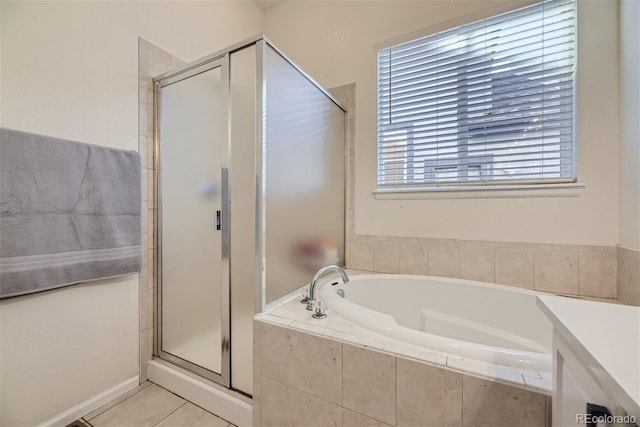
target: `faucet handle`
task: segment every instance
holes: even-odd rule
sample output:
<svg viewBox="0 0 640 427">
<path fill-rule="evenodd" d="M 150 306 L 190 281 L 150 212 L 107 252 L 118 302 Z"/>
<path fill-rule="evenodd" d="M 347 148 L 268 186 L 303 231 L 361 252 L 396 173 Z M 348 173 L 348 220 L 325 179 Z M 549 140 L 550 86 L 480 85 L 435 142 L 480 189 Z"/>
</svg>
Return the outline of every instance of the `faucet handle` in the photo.
<svg viewBox="0 0 640 427">
<path fill-rule="evenodd" d="M 319 300 L 315 300 L 313 304 L 313 313 L 312 317 L 316 319 L 323 319 L 327 317 L 326 310 L 326 305 L 323 301 Z"/>
</svg>

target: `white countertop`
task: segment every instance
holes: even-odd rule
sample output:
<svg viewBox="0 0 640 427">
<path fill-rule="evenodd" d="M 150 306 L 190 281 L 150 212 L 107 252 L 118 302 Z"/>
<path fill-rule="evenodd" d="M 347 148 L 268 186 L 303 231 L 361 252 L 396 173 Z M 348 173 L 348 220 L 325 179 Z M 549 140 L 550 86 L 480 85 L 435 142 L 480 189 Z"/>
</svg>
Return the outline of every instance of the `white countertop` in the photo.
<svg viewBox="0 0 640 427">
<path fill-rule="evenodd" d="M 595 367 L 600 373 L 605 372 L 607 377 L 595 379 L 607 384 L 599 384 L 614 394 L 629 413 L 638 413 L 640 406 L 640 307 L 589 301 L 564 297 L 540 295 L 537 303 L 552 322 L 556 331 L 579 348 L 572 348 L 585 367 Z"/>
</svg>

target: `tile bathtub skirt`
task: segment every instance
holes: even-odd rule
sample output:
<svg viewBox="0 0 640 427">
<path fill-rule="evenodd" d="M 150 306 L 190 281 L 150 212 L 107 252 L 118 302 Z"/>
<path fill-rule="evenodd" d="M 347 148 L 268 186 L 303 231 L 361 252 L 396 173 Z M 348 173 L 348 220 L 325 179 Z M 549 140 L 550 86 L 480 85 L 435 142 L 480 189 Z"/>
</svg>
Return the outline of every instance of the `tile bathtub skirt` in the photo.
<svg viewBox="0 0 640 427">
<path fill-rule="evenodd" d="M 89 281 L 139 272 L 141 265 L 141 221 L 140 159 L 136 152 L 86 144 L 6 129 L 0 129 L 0 298 L 23 295 Z"/>
</svg>

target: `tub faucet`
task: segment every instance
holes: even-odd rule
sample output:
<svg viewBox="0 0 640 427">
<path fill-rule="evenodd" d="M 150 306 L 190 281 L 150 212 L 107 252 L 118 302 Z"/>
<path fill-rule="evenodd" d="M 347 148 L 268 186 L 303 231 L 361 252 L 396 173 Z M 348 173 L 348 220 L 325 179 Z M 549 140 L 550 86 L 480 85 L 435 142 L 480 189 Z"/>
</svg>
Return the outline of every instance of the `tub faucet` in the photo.
<svg viewBox="0 0 640 427">
<path fill-rule="evenodd" d="M 309 289 L 307 304 L 307 310 L 311 311 L 314 307 L 314 302 L 316 301 L 315 294 L 317 282 L 322 276 L 326 273 L 334 271 L 340 274 L 340 275 L 344 284 L 349 282 L 349 278 L 343 268 L 336 265 L 329 265 L 320 269 L 314 276 L 310 284 Z"/>
</svg>

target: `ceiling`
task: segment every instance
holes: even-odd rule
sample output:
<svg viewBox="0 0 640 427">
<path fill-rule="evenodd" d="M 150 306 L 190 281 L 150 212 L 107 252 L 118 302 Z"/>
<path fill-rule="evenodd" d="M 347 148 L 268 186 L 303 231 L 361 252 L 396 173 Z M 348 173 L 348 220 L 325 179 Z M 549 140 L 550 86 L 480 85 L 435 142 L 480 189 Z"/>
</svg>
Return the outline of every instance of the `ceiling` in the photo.
<svg viewBox="0 0 640 427">
<path fill-rule="evenodd" d="M 265 11 L 270 8 L 283 1 L 285 0 L 253 0 L 261 10 Z"/>
</svg>

